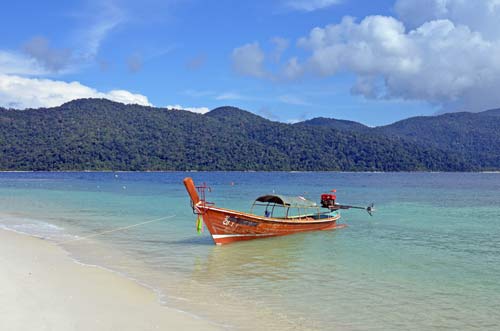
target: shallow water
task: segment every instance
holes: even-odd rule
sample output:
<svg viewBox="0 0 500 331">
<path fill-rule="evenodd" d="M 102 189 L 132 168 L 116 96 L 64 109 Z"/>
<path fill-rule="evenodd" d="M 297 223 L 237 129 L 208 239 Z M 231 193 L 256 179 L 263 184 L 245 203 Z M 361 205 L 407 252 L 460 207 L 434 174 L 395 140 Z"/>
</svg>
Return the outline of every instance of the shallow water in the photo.
<svg viewBox="0 0 500 331">
<path fill-rule="evenodd" d="M 164 304 L 186 311 L 233 330 L 261 328 L 280 330 L 423 330 L 461 329 L 499 330 L 500 323 L 500 174 L 453 173 L 266 173 L 214 172 L 185 173 L 0 173 L 0 227 L 48 238 L 57 242 L 81 262 L 99 265 L 119 272 L 157 290 Z M 317 201 L 320 194 L 336 187 L 339 202 L 364 205 L 374 201 L 378 212 L 372 217 L 357 209 L 343 212 L 343 219 L 350 227 L 335 231 L 326 231 L 245 242 L 219 247 L 213 245 L 208 233 L 196 234 L 195 221 L 181 180 L 189 174 L 197 182 L 206 181 L 213 189 L 208 198 L 221 206 L 247 211 L 256 196 L 271 192 L 303 195 Z M 175 217 L 82 240 L 73 240 L 171 215 Z"/>
</svg>

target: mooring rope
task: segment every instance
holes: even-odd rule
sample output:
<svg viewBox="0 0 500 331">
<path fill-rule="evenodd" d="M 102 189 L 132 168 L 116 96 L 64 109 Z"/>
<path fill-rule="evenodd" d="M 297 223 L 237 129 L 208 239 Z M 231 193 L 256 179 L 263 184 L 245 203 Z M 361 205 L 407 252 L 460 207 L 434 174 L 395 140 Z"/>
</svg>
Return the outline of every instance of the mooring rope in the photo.
<svg viewBox="0 0 500 331">
<path fill-rule="evenodd" d="M 105 234 L 119 231 L 139 226 L 146 224 L 155 222 L 175 217 L 175 215 L 169 215 L 171 216 L 167 216 L 160 218 L 151 220 L 127 226 L 105 231 L 87 236 L 60 242 L 58 243 L 60 244 L 64 244 L 73 242 L 83 240 L 101 235 Z"/>
</svg>

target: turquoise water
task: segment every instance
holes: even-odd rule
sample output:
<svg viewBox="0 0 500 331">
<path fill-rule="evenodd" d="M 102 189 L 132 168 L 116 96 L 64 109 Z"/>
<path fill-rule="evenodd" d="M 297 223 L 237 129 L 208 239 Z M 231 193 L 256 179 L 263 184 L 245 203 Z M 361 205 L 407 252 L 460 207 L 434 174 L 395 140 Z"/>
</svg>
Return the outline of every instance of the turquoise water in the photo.
<svg viewBox="0 0 500 331">
<path fill-rule="evenodd" d="M 116 271 L 154 289 L 164 304 L 184 311 L 231 330 L 265 329 L 270 330 L 499 330 L 500 323 L 500 173 L 238 173 L 215 172 L 175 173 L 0 173 L 0 227 L 43 237 L 57 242 L 78 261 L 101 266 Z M 364 205 L 375 201 L 377 212 L 372 218 L 364 211 L 351 210 L 341 213 L 348 228 L 335 231 L 325 231 L 218 246 L 213 245 L 208 233 L 196 234 L 195 221 L 181 179 L 189 175 L 197 182 L 206 182 L 213 188 L 207 199 L 225 207 L 247 211 L 256 196 L 272 192 L 303 195 L 317 202 L 321 193 L 336 188 L 339 202 Z M 174 217 L 79 241 L 84 237 L 167 216 Z"/>
</svg>

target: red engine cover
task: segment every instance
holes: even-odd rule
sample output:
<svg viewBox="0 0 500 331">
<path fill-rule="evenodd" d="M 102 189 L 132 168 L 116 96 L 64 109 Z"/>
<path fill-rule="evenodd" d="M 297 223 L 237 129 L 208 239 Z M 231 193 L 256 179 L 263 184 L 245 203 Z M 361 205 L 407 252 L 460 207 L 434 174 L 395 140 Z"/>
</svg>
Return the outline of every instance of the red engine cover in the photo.
<svg viewBox="0 0 500 331">
<path fill-rule="evenodd" d="M 336 195 L 332 194 L 322 194 L 321 196 L 321 200 L 336 200 Z"/>
</svg>

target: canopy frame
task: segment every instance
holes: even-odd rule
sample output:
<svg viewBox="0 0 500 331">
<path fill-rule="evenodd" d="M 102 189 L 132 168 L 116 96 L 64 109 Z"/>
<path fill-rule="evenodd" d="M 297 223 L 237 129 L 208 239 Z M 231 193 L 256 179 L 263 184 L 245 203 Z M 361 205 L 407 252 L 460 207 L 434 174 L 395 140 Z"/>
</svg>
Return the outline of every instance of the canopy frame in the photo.
<svg viewBox="0 0 500 331">
<path fill-rule="evenodd" d="M 265 214 L 264 216 L 272 218 L 293 219 L 300 219 L 313 217 L 318 219 L 330 214 L 330 212 L 322 212 L 320 207 L 316 203 L 301 196 L 288 196 L 272 194 L 257 197 L 252 205 L 250 213 L 254 213 L 254 206 L 260 206 L 265 207 Z M 276 208 L 284 208 L 284 216 L 276 217 L 274 216 Z M 292 208 L 297 210 L 297 215 L 290 216 L 290 209 Z"/>
</svg>

